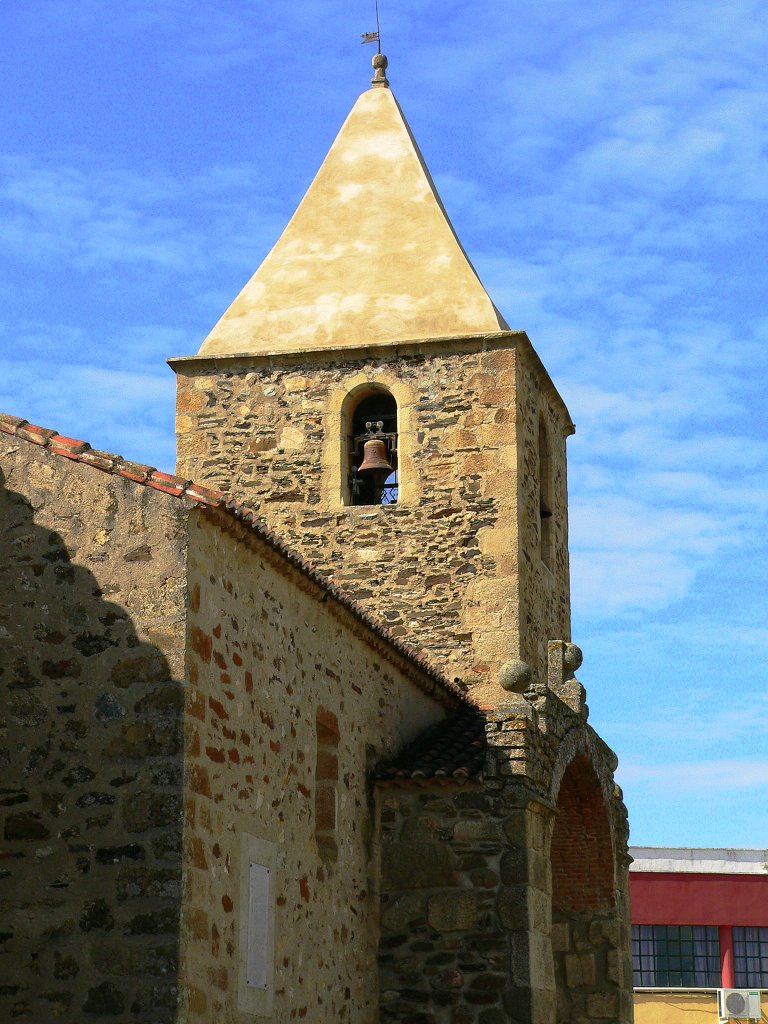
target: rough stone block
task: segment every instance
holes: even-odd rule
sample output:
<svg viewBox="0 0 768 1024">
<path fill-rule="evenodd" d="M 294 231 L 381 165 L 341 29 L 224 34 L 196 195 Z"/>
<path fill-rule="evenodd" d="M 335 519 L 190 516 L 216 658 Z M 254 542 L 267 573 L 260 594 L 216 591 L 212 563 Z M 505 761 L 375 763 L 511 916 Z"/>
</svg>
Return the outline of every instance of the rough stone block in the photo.
<svg viewBox="0 0 768 1024">
<path fill-rule="evenodd" d="M 551 930 L 551 939 L 553 952 L 566 952 L 570 947 L 570 929 L 568 923 L 564 922 L 553 923 Z"/>
<path fill-rule="evenodd" d="M 34 811 L 20 814 L 11 815 L 6 818 L 4 829 L 4 839 L 9 840 L 23 840 L 40 841 L 50 838 L 51 833 L 44 823 L 40 821 L 40 815 Z"/>
<path fill-rule="evenodd" d="M 587 1013 L 591 1019 L 606 1020 L 616 1021 L 619 1009 L 619 1001 L 617 992 L 605 992 L 603 993 L 593 993 L 587 996 Z"/>
<path fill-rule="evenodd" d="M 626 955 L 623 951 L 613 950 L 609 950 L 607 954 L 607 966 L 606 973 L 608 980 L 619 986 L 623 986 L 625 978 L 625 963 Z"/>
<path fill-rule="evenodd" d="M 593 955 L 588 953 L 579 953 L 577 954 L 566 954 L 565 961 L 567 983 L 570 988 L 576 988 L 580 986 L 595 985 L 595 960 Z"/>
<path fill-rule="evenodd" d="M 425 920 L 425 898 L 419 893 L 404 893 L 396 898 L 382 913 L 382 925 L 387 931 L 394 932 L 404 931 L 418 922 Z"/>
<path fill-rule="evenodd" d="M 498 896 L 496 907 L 500 922 L 503 928 L 510 930 L 528 929 L 527 886 L 520 884 L 502 888 Z"/>
<path fill-rule="evenodd" d="M 453 836 L 454 840 L 468 843 L 493 841 L 497 839 L 499 831 L 497 825 L 494 821 L 486 819 L 478 820 L 460 820 L 453 826 Z"/>
<path fill-rule="evenodd" d="M 435 841 L 439 825 L 438 820 L 434 815 L 412 814 L 404 819 L 400 832 L 401 839 L 405 842 L 425 842 L 430 843 Z"/>
<path fill-rule="evenodd" d="M 430 897 L 428 903 L 428 920 L 431 927 L 440 932 L 459 931 L 467 931 L 475 928 L 477 917 L 477 911 L 475 894 L 467 892 L 453 892 L 442 894 L 437 894 Z"/>
<path fill-rule="evenodd" d="M 403 842 L 386 845 L 382 852 L 382 890 L 389 891 L 404 889 L 432 888 L 457 885 L 457 881 L 450 849 L 446 846 L 438 843 L 412 843 Z"/>
</svg>

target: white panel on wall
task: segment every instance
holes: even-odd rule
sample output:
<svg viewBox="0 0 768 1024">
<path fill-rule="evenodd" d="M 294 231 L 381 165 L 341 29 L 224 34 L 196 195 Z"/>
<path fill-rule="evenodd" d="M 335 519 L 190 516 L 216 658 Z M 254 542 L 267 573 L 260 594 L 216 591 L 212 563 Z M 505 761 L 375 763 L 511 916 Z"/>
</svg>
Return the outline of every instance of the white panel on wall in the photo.
<svg viewBox="0 0 768 1024">
<path fill-rule="evenodd" d="M 246 982 L 248 986 L 266 990 L 268 982 L 268 948 L 270 892 L 270 870 L 265 865 L 249 862 L 249 898 L 248 917 Z"/>
<path fill-rule="evenodd" d="M 247 833 L 240 833 L 240 848 L 238 906 L 239 921 L 238 930 L 238 963 L 237 1000 L 239 1012 L 267 1019 L 271 1016 L 274 991 L 274 973 L 276 894 L 278 882 L 277 867 L 277 846 L 273 843 Z"/>
</svg>

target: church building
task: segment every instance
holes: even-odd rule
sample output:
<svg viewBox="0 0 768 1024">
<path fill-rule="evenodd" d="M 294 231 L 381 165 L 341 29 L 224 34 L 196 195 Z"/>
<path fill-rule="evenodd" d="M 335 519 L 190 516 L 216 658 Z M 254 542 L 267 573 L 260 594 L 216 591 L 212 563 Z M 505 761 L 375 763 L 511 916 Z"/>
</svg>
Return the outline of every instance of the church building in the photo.
<svg viewBox="0 0 768 1024">
<path fill-rule="evenodd" d="M 21 1022 L 195 1024 L 304 1021 L 308 1024 L 629 1024 L 632 1016 L 626 812 L 614 777 L 616 757 L 588 724 L 579 648 L 571 643 L 566 438 L 575 430 L 567 409 L 525 333 L 508 329 L 458 240 L 387 78 L 387 59 L 376 54 L 372 86 L 358 98 L 307 193 L 272 250 L 195 354 L 169 360 L 177 381 L 177 475 L 169 475 L 16 418 L 0 415 L 0 647 L 1 719 L 0 1018 Z"/>
</svg>

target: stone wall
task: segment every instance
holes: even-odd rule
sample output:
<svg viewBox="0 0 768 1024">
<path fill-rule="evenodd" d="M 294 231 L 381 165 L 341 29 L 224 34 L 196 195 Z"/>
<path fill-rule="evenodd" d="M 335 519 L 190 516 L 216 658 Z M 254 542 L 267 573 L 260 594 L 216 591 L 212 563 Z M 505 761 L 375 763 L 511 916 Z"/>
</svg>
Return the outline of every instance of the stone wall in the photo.
<svg viewBox="0 0 768 1024">
<path fill-rule="evenodd" d="M 415 780 L 379 789 L 382 827 L 381 1021 L 393 1024 L 582 1024 L 631 1022 L 626 813 L 613 781 L 615 758 L 585 723 L 584 711 L 572 708 L 544 686 L 539 691 L 512 697 L 488 716 L 486 769 L 482 785 L 420 784 Z"/>
<path fill-rule="evenodd" d="M 271 1020 L 371 1023 L 377 1019 L 377 967 L 378 901 L 375 826 L 368 776 L 372 767 L 445 713 L 440 703 L 420 690 L 418 674 L 323 592 L 225 515 L 195 512 L 191 523 L 189 567 L 190 601 L 187 716 L 187 773 L 184 935 L 182 964 L 185 1020 L 237 1023 L 249 1020 L 242 1010 L 242 975 L 246 956 L 241 928 L 248 895 L 241 886 L 243 835 L 275 848 L 275 941 Z"/>
<path fill-rule="evenodd" d="M 528 833 L 515 797 L 500 780 L 487 778 L 482 786 L 431 786 L 384 790 L 380 795 L 382 828 L 382 906 L 380 955 L 381 1024 L 498 1024 L 531 1020 L 527 889 L 522 871 L 527 860 Z"/>
<path fill-rule="evenodd" d="M 547 644 L 550 639 L 570 640 L 570 576 L 568 550 L 568 512 L 567 465 L 562 410 L 542 394 L 542 382 L 538 365 L 529 359 L 518 359 L 517 364 L 517 389 L 516 396 L 518 435 L 520 513 L 518 518 L 519 584 L 521 600 L 520 658 L 534 668 L 535 673 L 541 680 L 547 661 Z M 539 504 L 539 426 L 545 431 L 548 442 L 551 516 L 546 525 L 550 532 L 551 566 L 547 566 L 541 556 L 541 532 L 543 528 Z"/>
<path fill-rule="evenodd" d="M 179 898 L 181 875 L 181 687 L 184 645 L 186 532 L 183 507 L 167 495 L 68 460 L 18 438 L 0 435 L 0 827 L 0 1020 L 46 1023 L 125 1020 L 158 1024 L 176 1020 Z"/>
<path fill-rule="evenodd" d="M 424 650 L 448 675 L 464 679 L 483 703 L 501 700 L 495 672 L 510 657 L 526 659 L 540 678 L 546 672 L 546 640 L 569 637 L 565 436 L 572 428 L 567 412 L 524 334 L 435 342 L 369 350 L 299 354 L 295 356 L 180 360 L 173 363 L 178 376 L 178 473 L 235 493 L 264 517 L 277 532 L 400 635 Z M 347 485 L 342 413 L 348 393 L 374 383 L 389 388 L 398 403 L 400 499 L 390 507 L 351 507 L 343 503 Z M 539 564 L 538 422 L 542 415 L 548 426 L 556 503 L 553 572 Z"/>
</svg>

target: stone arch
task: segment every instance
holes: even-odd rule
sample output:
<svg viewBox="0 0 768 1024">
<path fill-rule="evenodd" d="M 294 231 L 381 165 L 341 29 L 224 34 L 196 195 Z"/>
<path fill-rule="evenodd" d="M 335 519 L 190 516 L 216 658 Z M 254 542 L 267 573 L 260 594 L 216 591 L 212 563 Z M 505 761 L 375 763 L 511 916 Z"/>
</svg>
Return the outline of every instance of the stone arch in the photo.
<svg viewBox="0 0 768 1024">
<path fill-rule="evenodd" d="M 349 505 L 347 466 L 348 461 L 347 442 L 351 412 L 360 401 L 379 390 L 388 392 L 396 402 L 397 412 L 399 487 L 398 504 L 414 504 L 420 493 L 419 481 L 413 470 L 413 457 L 415 433 L 414 418 L 415 399 L 411 389 L 399 378 L 385 370 L 377 368 L 369 373 L 359 372 L 346 378 L 329 396 L 324 423 L 323 479 L 321 489 L 323 504 L 330 508 Z"/>
<path fill-rule="evenodd" d="M 549 856 L 551 874 L 552 946 L 557 1024 L 565 1024 L 595 1017 L 620 1021 L 622 1012 L 623 954 L 624 931 L 619 922 L 621 908 L 617 899 L 616 831 L 614 826 L 612 768 L 594 747 L 587 730 L 574 730 L 565 740 L 553 784 L 553 802 L 557 810 L 550 825 Z"/>
</svg>

